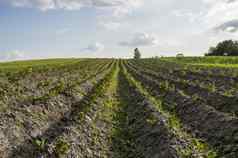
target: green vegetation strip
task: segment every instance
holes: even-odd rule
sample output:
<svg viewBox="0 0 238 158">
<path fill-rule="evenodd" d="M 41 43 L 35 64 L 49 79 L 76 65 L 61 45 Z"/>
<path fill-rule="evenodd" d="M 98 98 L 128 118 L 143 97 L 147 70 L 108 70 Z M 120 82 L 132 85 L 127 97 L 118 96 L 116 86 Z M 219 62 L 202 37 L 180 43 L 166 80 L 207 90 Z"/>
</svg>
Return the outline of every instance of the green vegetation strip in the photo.
<svg viewBox="0 0 238 158">
<path fill-rule="evenodd" d="M 118 86 L 118 77 L 119 69 L 118 62 L 117 62 L 115 67 L 115 71 L 114 71 L 108 88 L 106 92 L 103 97 L 103 102 L 101 106 L 101 109 L 97 112 L 97 116 L 94 120 L 94 124 L 95 128 L 93 136 L 94 143 L 92 144 L 101 144 L 101 156 L 110 157 L 115 157 L 115 155 L 113 151 L 111 151 L 112 143 L 113 136 L 116 129 L 116 122 L 115 118 L 117 114 L 119 111 L 120 106 L 119 105 L 119 99 L 117 94 Z M 99 128 L 101 127 L 103 123 L 103 129 Z"/>
<path fill-rule="evenodd" d="M 72 120 L 76 120 L 78 123 L 82 124 L 86 123 L 85 120 L 86 122 L 87 113 L 91 111 L 94 103 L 98 105 L 96 106 L 102 106 L 97 104 L 100 104 L 99 103 L 99 98 L 103 98 L 102 99 L 106 97 L 105 94 L 106 92 L 114 89 L 116 76 L 117 76 L 118 68 L 117 64 L 115 61 L 114 63 L 110 69 L 109 68 L 109 73 L 106 75 L 104 79 L 97 84 L 96 85 L 92 92 L 91 91 L 89 95 L 87 98 L 86 102 L 83 103 L 83 105 L 80 105 L 80 110 L 73 116 L 77 117 Z M 69 153 L 70 147 L 70 143 L 66 142 L 67 138 L 59 137 L 56 142 L 55 151 L 59 157 L 62 156 L 67 155 L 65 154 Z M 96 123 L 97 119 L 94 119 L 91 125 L 92 130 L 88 132 L 91 132 L 92 145 L 96 145 L 101 143 L 99 141 L 100 130 L 96 127 Z M 57 146 L 59 140 L 65 140 L 62 142 L 65 142 Z M 96 111 L 99 109 L 96 109 L 95 113 L 99 114 L 100 111 Z M 108 102 L 104 100 L 105 105 Z M 105 152 L 100 154 L 104 154 L 105 156 Z M 102 107 L 98 107 L 96 108 L 100 108 Z M 101 144 L 101 145 L 105 145 L 103 144 Z"/>
<path fill-rule="evenodd" d="M 214 64 L 208 63 L 190 63 L 187 65 L 192 65 L 201 66 L 208 67 L 219 68 L 217 67 L 224 68 L 238 68 L 238 64 L 222 64 L 218 63 Z"/>
<path fill-rule="evenodd" d="M 117 90 L 117 95 L 114 101 L 114 105 L 111 104 L 112 108 L 114 109 L 114 113 L 112 117 L 112 121 L 113 125 L 111 136 L 111 141 L 113 153 L 113 157 L 118 158 L 138 157 L 137 158 L 141 157 L 140 153 L 136 151 L 136 146 L 132 131 L 131 130 L 128 126 L 129 116 L 128 117 L 128 112 L 127 110 L 129 105 L 130 107 L 132 103 L 126 98 L 130 96 L 127 85 L 124 80 L 123 77 L 124 77 L 120 69 L 119 75 L 118 79 L 119 78 Z"/>
<path fill-rule="evenodd" d="M 167 111 L 163 108 L 163 101 L 161 100 L 156 99 L 155 97 L 151 96 L 149 92 L 143 87 L 141 83 L 135 80 L 127 71 L 125 67 L 123 67 L 124 74 L 125 74 L 128 80 L 138 88 L 140 92 L 148 98 L 150 102 L 154 104 L 157 110 L 165 116 L 169 121 L 168 128 L 172 131 L 179 137 L 185 138 L 186 140 L 190 140 L 191 144 L 184 150 L 178 149 L 178 152 L 182 154 L 180 155 L 183 157 L 187 157 L 187 158 L 191 156 L 191 152 L 193 148 L 194 149 L 198 151 L 197 152 L 202 154 L 203 157 L 210 158 L 215 158 L 218 156 L 217 155 L 216 151 L 211 148 L 208 144 L 199 139 L 195 138 L 194 138 L 189 134 L 183 130 L 182 125 L 179 119 L 179 118 L 176 117 L 176 114 L 172 114 Z"/>
<path fill-rule="evenodd" d="M 181 63 L 187 64 L 190 63 L 195 63 L 200 64 L 198 63 L 202 64 L 200 63 L 207 64 L 221 64 L 234 65 L 232 64 L 237 65 L 238 63 L 238 57 L 225 57 L 219 56 L 221 57 L 210 56 L 212 57 L 165 57 L 161 58 L 161 60 L 168 61 L 176 62 Z"/>
</svg>

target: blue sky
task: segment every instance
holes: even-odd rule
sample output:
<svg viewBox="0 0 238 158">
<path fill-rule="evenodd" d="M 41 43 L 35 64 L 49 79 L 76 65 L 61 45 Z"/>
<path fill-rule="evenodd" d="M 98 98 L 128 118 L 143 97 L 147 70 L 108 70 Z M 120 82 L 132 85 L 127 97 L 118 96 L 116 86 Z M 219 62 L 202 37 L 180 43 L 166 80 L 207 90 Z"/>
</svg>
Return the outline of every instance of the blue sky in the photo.
<svg viewBox="0 0 238 158">
<path fill-rule="evenodd" d="M 203 55 L 209 47 L 224 39 L 232 39 L 237 40 L 238 34 L 238 12 L 236 8 L 238 7 L 238 1 L 234 0 L 183 0 L 179 1 L 175 0 L 146 0 L 47 0 L 1 0 L 0 5 L 0 60 L 10 60 L 21 59 L 63 57 L 128 57 L 132 56 L 133 48 L 139 47 L 144 57 L 148 57 L 158 55 L 170 56 L 180 52 L 192 56 Z"/>
</svg>

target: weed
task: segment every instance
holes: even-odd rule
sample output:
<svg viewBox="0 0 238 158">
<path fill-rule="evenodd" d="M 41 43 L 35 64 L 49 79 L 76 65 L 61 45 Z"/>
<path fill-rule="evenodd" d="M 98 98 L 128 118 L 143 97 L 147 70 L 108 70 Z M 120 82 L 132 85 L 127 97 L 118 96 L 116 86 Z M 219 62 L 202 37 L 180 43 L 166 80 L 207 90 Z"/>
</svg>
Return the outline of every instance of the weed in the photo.
<svg viewBox="0 0 238 158">
<path fill-rule="evenodd" d="M 156 125 L 156 124 L 158 121 L 156 117 L 152 115 L 150 115 L 146 120 L 146 122 L 153 126 Z"/>
<path fill-rule="evenodd" d="M 216 93 L 216 86 L 214 82 L 212 82 L 212 83 L 207 86 L 207 87 L 209 90 L 209 91 L 214 93 L 215 91 Z"/>
<path fill-rule="evenodd" d="M 55 152 L 58 158 L 59 157 L 66 155 L 69 151 L 70 149 L 70 144 L 64 140 L 60 138 L 60 139 L 57 140 L 55 147 Z"/>
<path fill-rule="evenodd" d="M 33 144 L 36 148 L 38 152 L 44 152 L 44 151 L 46 148 L 47 143 L 47 139 L 43 138 L 34 138 L 32 141 Z"/>
</svg>

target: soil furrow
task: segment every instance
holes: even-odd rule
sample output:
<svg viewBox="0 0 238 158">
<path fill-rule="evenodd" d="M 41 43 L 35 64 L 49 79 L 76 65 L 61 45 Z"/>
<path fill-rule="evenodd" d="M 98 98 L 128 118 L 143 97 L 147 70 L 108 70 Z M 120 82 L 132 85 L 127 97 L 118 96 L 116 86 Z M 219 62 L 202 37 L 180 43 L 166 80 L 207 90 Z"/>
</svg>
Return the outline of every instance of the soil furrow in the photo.
<svg viewBox="0 0 238 158">
<path fill-rule="evenodd" d="M 139 151 L 143 157 L 192 157 L 216 157 L 216 152 L 212 150 L 203 142 L 191 136 L 187 133 L 181 129 L 179 121 L 172 115 L 168 113 L 163 110 L 161 105 L 161 101 L 154 98 L 142 87 L 139 84 L 139 82 L 135 81 L 132 76 L 124 71 L 125 74 L 131 85 L 127 85 L 129 88 L 130 94 L 134 94 L 133 96 L 127 94 L 128 98 L 130 98 L 131 103 L 138 103 L 133 106 L 127 107 L 132 119 L 132 123 L 131 128 L 134 128 L 135 135 L 136 137 L 137 147 L 139 147 Z M 125 87 L 124 90 L 125 93 Z"/>
<path fill-rule="evenodd" d="M 193 97 L 195 97 L 201 101 L 213 107 L 217 110 L 223 112 L 229 113 L 231 115 L 238 115 L 238 108 L 237 104 L 238 102 L 238 98 L 236 97 L 231 97 L 225 96 L 215 92 L 210 92 L 206 89 L 202 88 L 199 86 L 194 86 L 188 83 L 180 82 L 182 81 L 176 81 L 168 77 L 161 76 L 161 75 L 151 70 L 145 69 L 128 64 L 132 68 L 141 73 L 151 77 L 161 83 L 163 83 L 167 82 L 168 86 L 171 87 L 175 88 L 178 91 L 182 92 L 186 95 Z"/>
<path fill-rule="evenodd" d="M 4 101 L 8 107 L 2 110 L 0 105 L 0 158 L 7 158 L 219 158 L 236 158 L 238 154 L 238 118 L 230 113 L 235 109 L 224 109 L 223 105 L 228 104 L 231 99 L 220 98 L 220 94 L 209 92 L 201 87 L 197 87 L 190 83 L 180 82 L 180 76 L 170 76 L 173 74 L 166 74 L 166 61 L 159 72 L 144 65 L 138 60 L 121 60 L 87 59 L 83 62 L 66 65 L 35 69 L 34 72 L 23 72 L 28 68 L 11 75 L 13 86 L 18 86 L 19 90 L 27 90 L 21 93 L 7 94 Z M 37 90 L 37 85 L 41 82 L 36 79 L 46 79 Z M 34 100 L 23 98 L 26 96 L 35 96 Z M 23 99 L 13 98 L 22 95 Z M 15 76 L 23 73 L 22 78 Z M 60 78 L 61 74 L 66 76 Z M 48 86 L 43 84 L 49 82 Z M 10 88 L 9 92 L 14 90 Z M 40 72 L 44 70 L 48 72 Z"/>
<path fill-rule="evenodd" d="M 36 120 L 32 118 L 34 113 L 31 111 L 23 113 L 24 116 L 29 113 L 28 120 L 23 118 L 17 118 L 13 117 L 12 120 L 14 125 L 4 129 L 2 130 L 2 134 L 5 135 L 4 137 L 8 138 L 6 147 L 11 149 L 5 149 L 7 156 L 7 152 L 11 151 L 11 155 L 8 157 L 17 157 L 15 156 L 24 157 L 31 157 L 33 157 L 29 155 L 34 155 L 36 150 L 35 148 L 34 141 L 35 140 L 37 141 L 40 135 L 47 137 L 50 137 L 52 132 L 56 135 L 56 133 L 63 129 L 64 125 L 67 125 L 67 120 L 70 120 L 72 115 L 76 109 L 79 109 L 78 104 L 87 101 L 88 96 L 94 88 L 98 86 L 93 86 L 97 83 L 99 84 L 110 69 L 109 69 L 104 72 L 96 76 L 94 80 L 90 80 L 78 86 L 77 90 L 80 90 L 80 93 L 77 91 L 69 96 L 64 96 L 61 101 L 60 104 L 52 105 L 49 107 L 43 107 L 43 110 L 49 110 L 47 111 L 41 111 L 43 112 L 37 111 L 42 113 L 41 117 L 35 117 L 40 119 Z M 13 133 L 7 133 L 3 131 L 9 131 L 10 127 L 14 127 L 13 132 L 18 132 L 18 136 Z M 12 146 L 8 146 L 9 144 L 15 145 L 19 144 L 18 147 L 15 147 L 11 150 Z M 44 137 L 40 138 L 40 142 L 44 143 Z M 49 119 L 44 115 L 49 115 Z M 19 124 L 14 123 L 16 120 Z M 54 111 L 55 115 L 51 112 Z M 26 156 L 23 154 L 28 154 Z M 11 125 L 9 121 L 9 125 Z"/>
<path fill-rule="evenodd" d="M 165 108 L 171 112 L 174 112 L 180 119 L 187 131 L 192 133 L 195 136 L 207 141 L 210 145 L 217 149 L 220 155 L 226 157 L 235 157 L 238 153 L 237 139 L 238 133 L 238 122 L 237 118 L 231 117 L 217 111 L 213 108 L 204 104 L 199 103 L 192 99 L 181 95 L 179 93 L 161 88 L 158 82 L 143 74 L 141 74 L 129 68 L 128 70 L 132 75 L 134 77 L 141 82 L 144 87 L 150 91 L 152 95 L 159 99 L 162 99 L 165 103 Z"/>
<path fill-rule="evenodd" d="M 236 90 L 238 89 L 237 80 L 235 77 L 231 77 L 231 75 L 221 76 L 214 76 L 204 73 L 203 71 L 199 72 L 195 72 L 190 69 L 190 67 L 185 69 L 178 64 L 172 64 L 169 62 L 164 62 L 154 63 L 152 62 L 148 63 L 145 61 L 134 62 L 132 63 L 140 67 L 145 67 L 149 69 L 165 75 L 168 77 L 175 79 L 179 78 L 180 80 L 184 80 L 184 81 L 203 86 L 205 88 L 210 87 L 214 87 L 220 94 L 233 95 L 237 95 L 237 91 Z M 219 74 L 219 72 L 217 73 L 215 74 Z"/>
</svg>

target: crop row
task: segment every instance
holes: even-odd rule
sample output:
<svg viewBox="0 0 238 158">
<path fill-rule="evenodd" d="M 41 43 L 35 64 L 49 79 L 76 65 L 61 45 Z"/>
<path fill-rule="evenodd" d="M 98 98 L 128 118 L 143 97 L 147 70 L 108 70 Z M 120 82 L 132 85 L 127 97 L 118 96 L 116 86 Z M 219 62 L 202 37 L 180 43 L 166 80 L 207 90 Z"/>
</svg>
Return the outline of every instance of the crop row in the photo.
<svg viewBox="0 0 238 158">
<path fill-rule="evenodd" d="M 111 66 L 101 72 L 92 76 L 85 81 L 79 80 L 79 84 L 75 84 L 74 86 L 71 86 L 71 93 L 54 96 L 50 101 L 43 104 L 37 105 L 32 105 L 21 107 L 17 107 L 13 109 L 9 109 L 6 111 L 0 114 L 1 126 L 1 133 L 4 139 L 1 142 L 2 148 L 1 155 L 11 155 L 5 157 L 32 157 L 28 155 L 35 154 L 35 152 L 45 143 L 45 139 L 37 138 L 41 135 L 44 135 L 45 132 L 50 138 L 52 130 L 53 132 L 57 126 L 62 123 L 68 123 L 63 120 L 67 119 L 71 119 L 70 113 L 74 111 L 78 102 L 78 104 L 93 90 L 95 86 L 101 83 L 102 81 L 112 68 L 114 64 L 108 64 Z M 18 148 L 14 148 L 15 145 Z M 26 154 L 26 156 L 23 155 Z"/>
<path fill-rule="evenodd" d="M 218 91 L 227 95 L 236 95 L 237 90 L 238 88 L 237 81 L 237 77 L 232 77 L 232 73 L 230 74 L 223 74 L 223 76 L 220 72 L 218 72 L 222 70 L 222 68 L 217 69 L 220 70 L 216 72 L 215 68 L 204 68 L 202 69 L 198 65 L 196 70 L 193 69 L 193 66 L 190 65 L 184 66 L 180 64 L 167 62 L 158 60 L 150 60 L 146 59 L 148 60 L 143 60 L 135 63 L 137 64 L 137 65 L 146 67 L 152 70 L 154 70 L 158 72 L 166 74 L 171 77 L 174 78 L 178 78 L 181 80 L 192 83 L 192 84 L 199 85 L 202 87 L 210 89 L 214 89 Z M 230 69 L 226 70 L 221 71 L 226 72 Z M 234 71 L 233 74 L 235 74 Z M 211 73 L 206 73 L 209 72 Z"/>
<path fill-rule="evenodd" d="M 220 112 L 217 107 L 208 103 L 206 99 L 202 100 L 202 95 L 194 97 L 200 90 L 194 90 L 193 94 L 188 87 L 192 87 L 193 85 L 169 78 L 169 76 L 155 70 L 128 60 L 96 60 L 85 62 L 81 61 L 82 65 L 79 63 L 61 71 L 55 75 L 43 76 L 47 79 L 53 77 L 54 81 L 50 82 L 46 87 L 40 86 L 42 92 L 32 103 L 31 99 L 20 102 L 17 99 L 15 105 L 0 112 L 0 156 L 7 158 L 39 157 L 50 158 L 76 157 L 81 158 L 109 158 L 113 157 L 118 158 L 150 158 L 154 157 L 169 158 L 215 158 L 219 157 L 230 158 L 235 158 L 238 153 L 238 121 L 237 116 L 233 116 L 227 111 Z M 61 86 L 60 74 L 64 72 L 65 78 Z M 211 96 L 210 91 L 203 91 Z M 24 80 L 33 76 L 27 75 Z M 37 87 L 32 90 L 37 92 Z M 20 82 L 21 79 L 12 83 Z"/>
<path fill-rule="evenodd" d="M 170 89 L 174 91 L 176 91 L 182 95 L 183 95 L 187 96 L 214 107 L 215 108 L 220 111 L 228 113 L 232 115 L 236 115 L 238 114 L 238 110 L 237 103 L 238 98 L 234 96 L 228 96 L 220 94 L 215 91 L 211 91 L 202 87 L 198 86 L 200 85 L 195 85 L 188 82 L 184 82 L 183 80 L 175 79 L 173 79 L 177 77 L 173 77 L 170 75 L 166 75 L 165 73 L 161 73 L 157 71 L 153 71 L 147 68 L 140 67 L 138 66 L 134 66 L 133 64 L 127 63 L 131 66 L 130 67 L 140 72 L 157 80 L 161 86 L 165 88 L 166 89 Z"/>
<path fill-rule="evenodd" d="M 195 99 L 183 95 L 177 91 L 170 88 L 166 88 L 167 85 L 161 86 L 160 82 L 156 79 L 141 72 L 131 67 L 127 64 L 126 66 L 129 73 L 145 87 L 150 93 L 154 97 L 163 101 L 163 108 L 167 110 L 170 113 L 174 114 L 181 122 L 184 129 L 195 137 L 201 139 L 205 141 L 216 150 L 220 157 L 235 157 L 238 152 L 237 140 L 238 132 L 238 121 L 236 117 L 232 117 L 218 111 L 214 108 L 210 106 L 200 102 Z"/>
<path fill-rule="evenodd" d="M 53 76 L 49 76 L 39 73 L 38 78 L 34 75 L 19 81 L 15 83 L 9 83 L 5 82 L 1 87 L 1 96 L 2 104 L 14 106 L 18 106 L 23 104 L 34 104 L 38 101 L 43 101 L 60 93 L 63 93 L 66 89 L 74 84 L 78 84 L 86 79 L 88 79 L 93 76 L 107 68 L 107 66 L 110 66 L 110 62 L 96 62 L 96 64 L 86 65 L 82 63 L 75 65 L 67 72 L 63 72 L 61 69 L 57 70 L 59 72 L 58 75 Z M 81 67 L 84 65 L 86 67 Z"/>
<path fill-rule="evenodd" d="M 165 58 L 161 58 L 161 60 L 154 61 L 156 62 L 159 61 L 157 62 L 165 61 L 165 63 L 170 63 L 172 67 L 176 65 L 180 67 L 180 68 L 189 69 L 192 71 L 190 72 L 196 72 L 216 77 L 227 77 L 225 76 L 233 77 L 237 77 L 238 73 L 237 67 L 236 63 L 229 63 L 229 58 L 220 57 L 227 61 L 227 63 L 212 62 L 206 61 L 208 62 L 197 62 L 196 59 L 193 61 L 183 61 L 183 58 L 177 58 L 177 60 L 168 60 Z M 237 60 L 236 56 L 235 59 L 236 60 Z"/>
<path fill-rule="evenodd" d="M 194 138 L 188 134 L 180 128 L 179 123 L 174 116 L 162 110 L 161 105 L 161 101 L 154 98 L 130 75 L 125 68 L 123 68 L 124 80 L 122 76 L 121 83 L 121 93 L 124 99 L 127 103 L 125 106 L 125 110 L 128 115 L 128 129 L 131 133 L 132 140 L 134 140 L 134 146 L 136 150 L 134 157 L 141 157 L 145 158 L 156 157 L 208 157 L 214 157 L 216 154 L 216 152 L 211 150 L 207 145 L 198 139 Z"/>
</svg>

